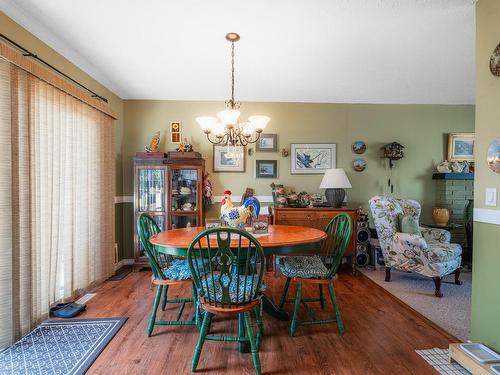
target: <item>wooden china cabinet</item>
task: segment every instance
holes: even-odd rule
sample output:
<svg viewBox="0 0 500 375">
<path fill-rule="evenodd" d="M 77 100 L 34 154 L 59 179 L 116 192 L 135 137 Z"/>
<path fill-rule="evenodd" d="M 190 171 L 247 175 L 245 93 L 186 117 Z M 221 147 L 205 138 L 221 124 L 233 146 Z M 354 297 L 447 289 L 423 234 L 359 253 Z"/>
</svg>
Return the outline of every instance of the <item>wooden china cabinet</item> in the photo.
<svg viewBox="0 0 500 375">
<path fill-rule="evenodd" d="M 152 216 L 162 230 L 204 225 L 204 220 L 202 200 L 204 167 L 205 161 L 198 152 L 170 152 L 166 155 L 162 153 L 147 153 L 139 152 L 134 159 L 134 254 L 136 270 L 150 266 L 138 238 L 136 225 L 139 215 L 145 212 Z"/>
</svg>

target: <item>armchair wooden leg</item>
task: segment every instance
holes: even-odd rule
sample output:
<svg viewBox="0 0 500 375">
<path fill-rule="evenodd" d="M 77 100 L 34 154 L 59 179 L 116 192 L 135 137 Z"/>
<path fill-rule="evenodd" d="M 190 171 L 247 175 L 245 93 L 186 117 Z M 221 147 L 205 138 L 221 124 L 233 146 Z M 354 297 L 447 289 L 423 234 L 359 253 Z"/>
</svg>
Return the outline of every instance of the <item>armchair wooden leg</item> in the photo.
<svg viewBox="0 0 500 375">
<path fill-rule="evenodd" d="M 443 294 L 440 289 L 441 289 L 441 284 L 442 278 L 440 277 L 433 277 L 433 280 L 435 284 L 435 296 L 440 298 L 443 297 Z"/>
<path fill-rule="evenodd" d="M 385 274 L 386 272 L 385 280 L 386 282 L 390 282 L 391 276 L 391 267 L 385 267 Z"/>
<path fill-rule="evenodd" d="M 462 281 L 460 279 L 459 281 L 460 273 L 460 267 L 456 269 L 454 273 L 455 279 L 455 281 L 454 281 L 456 285 L 462 285 Z"/>
</svg>

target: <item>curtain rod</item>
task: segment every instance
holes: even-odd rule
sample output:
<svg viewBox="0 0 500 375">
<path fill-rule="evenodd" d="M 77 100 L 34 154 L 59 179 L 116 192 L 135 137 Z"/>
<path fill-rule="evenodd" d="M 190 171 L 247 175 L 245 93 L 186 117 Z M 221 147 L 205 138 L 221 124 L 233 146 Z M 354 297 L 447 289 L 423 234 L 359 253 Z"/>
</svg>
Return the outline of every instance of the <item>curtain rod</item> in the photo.
<svg viewBox="0 0 500 375">
<path fill-rule="evenodd" d="M 104 97 L 96 93 L 87 87 L 72 78 L 55 67 L 49 63 L 39 57 L 3 34 L 0 33 L 0 37 L 6 40 L 11 44 L 23 51 L 23 56 L 27 57 L 31 57 L 42 63 L 48 67 L 64 77 L 92 94 L 91 96 L 108 103 L 108 100 Z"/>
</svg>

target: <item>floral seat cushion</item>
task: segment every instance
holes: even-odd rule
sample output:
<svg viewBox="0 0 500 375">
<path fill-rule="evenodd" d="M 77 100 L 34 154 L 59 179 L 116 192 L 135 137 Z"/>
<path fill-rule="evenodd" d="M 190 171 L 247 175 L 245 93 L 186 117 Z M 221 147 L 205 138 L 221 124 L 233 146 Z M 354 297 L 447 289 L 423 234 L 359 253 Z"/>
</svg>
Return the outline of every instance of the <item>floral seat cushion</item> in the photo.
<svg viewBox="0 0 500 375">
<path fill-rule="evenodd" d="M 461 256 L 462 250 L 460 244 L 451 243 L 447 244 L 437 243 L 432 243 L 431 242 L 432 246 L 428 248 L 428 257 L 430 261 L 437 262 L 447 262 L 451 260 Z"/>
<path fill-rule="evenodd" d="M 214 295 L 217 302 L 222 303 L 223 287 L 229 285 L 229 296 L 231 303 L 235 303 L 250 302 L 256 294 L 257 289 L 258 275 L 250 275 L 246 276 L 242 275 L 237 275 L 233 273 L 232 276 L 216 274 L 213 277 L 209 276 L 205 279 L 200 280 L 202 287 L 202 291 L 201 295 L 207 298 L 214 299 Z M 263 292 L 266 288 L 266 286 L 262 280 L 260 287 L 259 292 Z"/>
<path fill-rule="evenodd" d="M 288 277 L 313 278 L 319 278 L 324 277 L 328 274 L 328 270 L 323 263 L 322 259 L 318 256 L 314 255 L 315 256 L 290 256 L 280 257 L 279 260 L 280 270 L 282 274 Z"/>
</svg>

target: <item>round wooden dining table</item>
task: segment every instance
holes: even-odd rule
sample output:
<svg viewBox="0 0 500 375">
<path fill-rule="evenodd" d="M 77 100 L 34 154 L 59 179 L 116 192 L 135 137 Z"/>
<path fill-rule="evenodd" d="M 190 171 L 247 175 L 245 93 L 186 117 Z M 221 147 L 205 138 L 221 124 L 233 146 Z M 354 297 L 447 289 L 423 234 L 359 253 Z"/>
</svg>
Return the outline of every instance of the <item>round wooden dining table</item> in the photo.
<svg viewBox="0 0 500 375">
<path fill-rule="evenodd" d="M 265 255 L 283 255 L 288 254 L 310 252 L 318 250 L 321 241 L 327 237 L 324 231 L 313 228 L 300 226 L 280 225 L 269 225 L 268 229 L 268 233 L 254 235 L 261 245 L 264 251 Z M 192 227 L 190 228 L 175 229 L 161 232 L 151 237 L 150 242 L 157 247 L 158 251 L 167 254 L 175 256 L 186 256 L 187 252 L 192 240 L 207 228 L 203 227 Z M 289 320 L 288 313 L 278 308 L 269 297 L 264 294 L 263 299 L 263 308 L 267 313 L 276 318 L 282 320 Z M 210 246 L 216 246 L 216 241 L 214 238 L 214 243 Z M 236 239 L 234 246 L 238 246 Z"/>
</svg>

